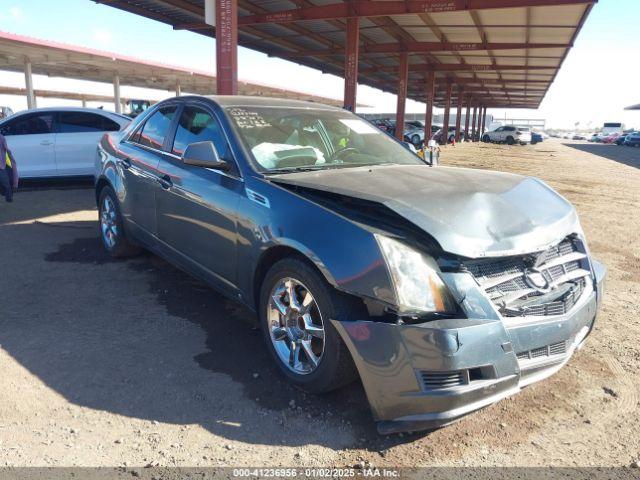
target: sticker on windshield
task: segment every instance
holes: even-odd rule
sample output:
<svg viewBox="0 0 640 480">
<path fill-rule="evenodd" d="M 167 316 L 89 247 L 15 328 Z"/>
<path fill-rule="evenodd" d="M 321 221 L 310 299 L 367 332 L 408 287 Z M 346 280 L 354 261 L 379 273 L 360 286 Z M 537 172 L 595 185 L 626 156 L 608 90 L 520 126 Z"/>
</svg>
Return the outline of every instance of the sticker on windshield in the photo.
<svg viewBox="0 0 640 480">
<path fill-rule="evenodd" d="M 358 119 L 340 119 L 341 124 L 342 123 L 353 131 L 358 134 L 378 134 L 382 132 L 370 124 L 362 120 Z"/>
<path fill-rule="evenodd" d="M 240 108 L 231 108 L 228 112 L 234 119 L 236 123 L 239 128 L 245 128 L 268 127 L 272 125 L 264 119 L 259 113 L 255 112 L 248 111 L 244 109 Z"/>
</svg>

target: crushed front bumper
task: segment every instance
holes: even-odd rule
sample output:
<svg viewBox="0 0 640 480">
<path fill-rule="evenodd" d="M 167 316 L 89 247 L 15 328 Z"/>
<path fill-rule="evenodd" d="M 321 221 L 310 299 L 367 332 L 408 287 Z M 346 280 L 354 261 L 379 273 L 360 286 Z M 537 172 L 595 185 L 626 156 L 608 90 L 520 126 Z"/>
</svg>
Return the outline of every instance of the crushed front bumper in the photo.
<svg viewBox="0 0 640 480">
<path fill-rule="evenodd" d="M 595 282 L 568 314 L 557 317 L 502 319 L 469 277 L 463 274 L 449 274 L 446 282 L 456 291 L 465 293 L 460 297 L 470 318 L 439 320 L 417 325 L 402 325 L 369 321 L 332 321 L 351 352 L 357 367 L 380 433 L 423 430 L 441 427 L 477 410 L 518 392 L 521 388 L 550 376 L 561 368 L 581 345 L 592 329 L 604 289 L 605 267 L 593 261 Z"/>
</svg>

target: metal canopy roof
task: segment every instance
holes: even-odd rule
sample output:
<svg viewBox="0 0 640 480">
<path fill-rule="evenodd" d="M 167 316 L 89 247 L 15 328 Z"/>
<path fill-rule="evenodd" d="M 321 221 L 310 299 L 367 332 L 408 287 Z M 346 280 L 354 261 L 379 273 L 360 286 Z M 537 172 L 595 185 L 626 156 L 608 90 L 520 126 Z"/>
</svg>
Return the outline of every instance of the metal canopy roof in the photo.
<svg viewBox="0 0 640 480">
<path fill-rule="evenodd" d="M 179 85 L 182 90 L 186 92 L 208 95 L 215 93 L 216 87 L 216 77 L 206 72 L 189 70 L 179 67 L 156 63 L 117 54 L 7 33 L 0 31 L 0 70 L 23 72 L 26 58 L 30 60 L 34 74 L 71 78 L 111 83 L 116 73 L 123 85 L 156 89 L 173 90 Z M 246 82 L 239 82 L 239 89 L 244 95 L 279 97 L 312 101 L 338 106 L 342 106 L 342 101 L 276 87 Z M 43 95 L 41 90 L 35 94 Z"/>
<path fill-rule="evenodd" d="M 348 17 L 360 17 L 359 83 L 396 94 L 400 52 L 409 53 L 409 99 L 426 101 L 425 72 L 435 71 L 438 83 L 436 105 L 443 106 L 444 83 L 449 82 L 459 85 L 490 107 L 538 107 L 562 64 L 596 0 L 255 0 L 239 0 L 239 45 L 341 76 L 344 72 L 345 24 Z M 215 36 L 215 28 L 204 24 L 204 0 L 93 0 L 101 3 L 166 23 L 177 29 L 186 29 L 210 36 Z M 458 89 L 453 89 L 454 100 Z"/>
</svg>

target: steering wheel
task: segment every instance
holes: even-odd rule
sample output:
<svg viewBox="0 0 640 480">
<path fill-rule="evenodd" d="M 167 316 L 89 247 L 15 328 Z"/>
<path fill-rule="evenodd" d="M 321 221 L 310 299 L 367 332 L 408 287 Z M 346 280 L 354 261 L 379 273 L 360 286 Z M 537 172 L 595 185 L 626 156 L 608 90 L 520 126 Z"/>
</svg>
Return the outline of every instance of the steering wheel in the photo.
<svg viewBox="0 0 640 480">
<path fill-rule="evenodd" d="M 359 153 L 359 149 L 352 147 L 345 147 L 335 151 L 329 158 L 330 162 L 339 158 L 346 153 Z"/>
</svg>

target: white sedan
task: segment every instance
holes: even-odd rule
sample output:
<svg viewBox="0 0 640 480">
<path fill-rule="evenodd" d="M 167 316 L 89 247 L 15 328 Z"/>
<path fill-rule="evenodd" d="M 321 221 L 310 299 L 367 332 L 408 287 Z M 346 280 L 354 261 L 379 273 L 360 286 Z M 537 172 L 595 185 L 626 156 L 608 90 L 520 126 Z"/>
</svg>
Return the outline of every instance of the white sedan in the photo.
<svg viewBox="0 0 640 480">
<path fill-rule="evenodd" d="M 105 132 L 122 131 L 130 122 L 130 118 L 114 113 L 97 109 L 77 108 L 44 108 L 21 112 L 0 121 L 0 131 L 5 137 L 9 147 L 17 160 L 20 178 L 33 178 L 87 176 L 93 175 L 96 147 Z"/>
</svg>

